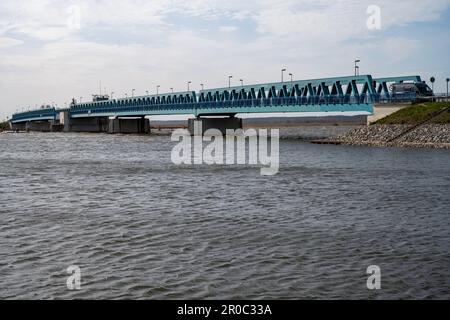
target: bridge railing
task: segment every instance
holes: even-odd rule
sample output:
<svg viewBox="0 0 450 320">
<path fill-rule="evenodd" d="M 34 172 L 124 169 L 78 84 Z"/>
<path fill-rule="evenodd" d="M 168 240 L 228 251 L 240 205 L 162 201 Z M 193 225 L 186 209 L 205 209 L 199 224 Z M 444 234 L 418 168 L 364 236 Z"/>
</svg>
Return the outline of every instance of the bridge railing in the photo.
<svg viewBox="0 0 450 320">
<path fill-rule="evenodd" d="M 388 95 L 382 94 L 378 94 L 372 95 L 373 102 L 376 103 L 402 103 L 415 102 L 418 98 L 417 94 L 412 92 L 408 93 L 392 94 Z"/>
<path fill-rule="evenodd" d="M 279 97 L 256 99 L 243 99 L 203 102 L 189 102 L 166 104 L 144 104 L 120 105 L 116 104 L 112 100 L 108 105 L 98 106 L 89 106 L 79 105 L 71 108 L 69 112 L 73 115 L 100 114 L 106 114 L 127 113 L 132 114 L 136 113 L 143 114 L 147 112 L 161 111 L 161 114 L 169 114 L 174 113 L 174 111 L 190 113 L 194 113 L 199 109 L 203 110 L 208 109 L 218 113 L 227 112 L 227 109 L 246 109 L 240 112 L 252 112 L 252 109 L 266 108 L 269 113 L 271 107 L 278 107 L 278 112 L 283 107 L 298 107 L 301 113 L 301 106 L 340 105 L 368 104 L 377 103 L 397 103 L 412 102 L 416 101 L 417 97 L 415 93 L 403 93 L 390 95 L 382 94 L 334 95 L 324 95 L 297 97 Z M 16 122 L 40 119 L 56 119 L 58 111 L 54 108 L 42 109 L 19 113 L 13 115 L 11 121 Z"/>
<path fill-rule="evenodd" d="M 50 109 L 43 109 L 28 111 L 20 113 L 13 114 L 11 120 L 12 121 L 17 121 L 29 119 L 44 118 L 52 118 L 54 119 L 56 115 L 56 111 L 55 107 Z"/>
<path fill-rule="evenodd" d="M 170 115 L 170 111 L 179 110 L 186 110 L 186 112 L 192 112 L 198 109 L 210 109 L 255 108 L 266 108 L 284 106 L 306 106 L 317 105 L 358 104 L 385 103 L 393 103 L 410 102 L 416 100 L 416 95 L 411 93 L 388 96 L 381 94 L 340 95 L 326 95 L 298 97 L 280 97 L 256 99 L 243 99 L 205 102 L 198 102 L 163 104 L 136 104 L 125 106 L 112 104 L 107 106 L 91 107 L 79 106 L 71 109 L 71 114 L 102 113 L 109 113 L 113 114 L 119 112 L 139 112 L 144 113 L 147 111 L 167 111 Z"/>
</svg>

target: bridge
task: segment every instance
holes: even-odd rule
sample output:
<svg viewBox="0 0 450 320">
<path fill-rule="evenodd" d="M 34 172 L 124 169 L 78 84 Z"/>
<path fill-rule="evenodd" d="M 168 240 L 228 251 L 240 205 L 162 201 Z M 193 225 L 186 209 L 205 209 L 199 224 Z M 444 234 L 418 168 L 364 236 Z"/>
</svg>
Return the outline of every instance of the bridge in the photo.
<svg viewBox="0 0 450 320">
<path fill-rule="evenodd" d="M 203 129 L 214 128 L 224 130 L 228 128 L 238 128 L 242 126 L 240 119 L 236 118 L 236 114 L 260 113 L 325 112 L 360 112 L 373 113 L 375 104 L 411 102 L 416 98 L 414 94 L 393 95 L 389 89 L 392 83 L 421 82 L 421 76 L 394 77 L 373 79 L 370 75 L 342 77 L 237 86 L 196 91 L 170 93 L 72 104 L 70 108 L 63 109 L 49 108 L 14 114 L 10 120 L 12 128 L 16 130 L 31 130 L 50 131 L 60 127 L 63 131 L 141 133 L 149 132 L 149 121 L 144 116 L 167 115 L 191 115 L 197 118 L 189 121 L 191 132 L 195 122 L 202 122 Z M 212 119 L 207 116 L 224 116 L 229 117 L 224 119 Z"/>
</svg>

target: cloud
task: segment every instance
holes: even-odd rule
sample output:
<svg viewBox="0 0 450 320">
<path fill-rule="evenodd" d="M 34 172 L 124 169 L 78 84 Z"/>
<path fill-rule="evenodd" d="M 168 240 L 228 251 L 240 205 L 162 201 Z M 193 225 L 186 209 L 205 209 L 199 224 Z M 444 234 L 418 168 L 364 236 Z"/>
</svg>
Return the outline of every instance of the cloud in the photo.
<svg viewBox="0 0 450 320">
<path fill-rule="evenodd" d="M 23 42 L 23 41 L 16 39 L 5 37 L 0 37 L 0 48 L 8 48 L 17 46 L 22 44 Z"/>
<path fill-rule="evenodd" d="M 220 32 L 229 33 L 229 32 L 233 32 L 237 30 L 238 30 L 238 28 L 234 26 L 220 26 L 219 29 Z"/>
<path fill-rule="evenodd" d="M 392 37 L 384 40 L 380 46 L 385 54 L 392 60 L 390 61 L 396 61 L 403 60 L 414 54 L 416 50 L 420 45 L 419 41 L 397 37 Z"/>
</svg>

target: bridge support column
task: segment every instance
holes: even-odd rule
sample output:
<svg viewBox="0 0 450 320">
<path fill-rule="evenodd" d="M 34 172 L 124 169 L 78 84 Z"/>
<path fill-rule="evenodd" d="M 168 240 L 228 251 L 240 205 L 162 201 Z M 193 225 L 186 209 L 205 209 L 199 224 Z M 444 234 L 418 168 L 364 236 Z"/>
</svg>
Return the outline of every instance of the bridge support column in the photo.
<svg viewBox="0 0 450 320">
<path fill-rule="evenodd" d="M 113 119 L 109 119 L 109 126 L 108 133 L 113 134 L 119 133 L 124 134 L 149 134 L 151 130 L 150 129 L 150 120 L 143 117 L 138 119 L 125 119 L 121 118 Z"/>
<path fill-rule="evenodd" d="M 11 130 L 16 131 L 26 131 L 26 123 L 24 122 L 22 123 L 10 123 L 10 126 Z"/>
<path fill-rule="evenodd" d="M 70 126 L 71 124 L 70 120 L 71 120 L 70 116 L 69 111 L 65 110 L 67 111 L 61 111 L 59 115 L 60 122 L 60 126 L 61 124 L 63 128 L 62 129 L 63 132 L 70 132 Z"/>
<path fill-rule="evenodd" d="M 60 126 L 55 127 L 55 130 L 61 130 L 64 132 L 86 132 L 91 133 L 108 132 L 108 117 L 97 117 L 75 118 L 71 118 L 69 111 L 61 111 L 60 114 Z"/>
<path fill-rule="evenodd" d="M 64 131 L 77 132 L 87 132 L 91 133 L 108 132 L 108 118 L 104 117 L 93 117 L 91 118 L 71 118 L 68 125 L 64 124 Z"/>
<path fill-rule="evenodd" d="M 47 121 L 29 121 L 27 122 L 26 123 L 25 130 L 28 131 L 50 132 L 51 132 L 51 123 Z"/>
<path fill-rule="evenodd" d="M 233 117 L 228 118 L 206 118 L 188 119 L 188 129 L 191 135 L 204 135 L 207 130 L 211 129 L 215 129 L 221 131 L 223 135 L 226 135 L 226 130 L 230 129 L 235 130 L 243 128 L 242 123 L 242 119 Z"/>
</svg>

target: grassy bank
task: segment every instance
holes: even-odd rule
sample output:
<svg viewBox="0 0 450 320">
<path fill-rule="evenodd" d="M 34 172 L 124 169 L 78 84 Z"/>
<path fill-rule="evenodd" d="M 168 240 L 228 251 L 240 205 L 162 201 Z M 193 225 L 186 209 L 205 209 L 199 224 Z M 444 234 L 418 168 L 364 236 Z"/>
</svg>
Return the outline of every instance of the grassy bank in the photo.
<svg viewBox="0 0 450 320">
<path fill-rule="evenodd" d="M 450 103 L 444 103 L 426 103 L 414 105 L 410 107 L 401 110 L 391 115 L 377 121 L 373 124 L 405 124 L 412 125 L 417 124 L 431 117 L 438 112 L 446 107 L 450 107 Z M 436 124 L 450 124 L 450 112 L 445 112 L 434 119 L 429 123 Z"/>
<path fill-rule="evenodd" d="M 7 121 L 3 122 L 0 122 L 0 132 L 2 131 L 9 130 L 10 128 L 9 122 L 5 122 Z"/>
</svg>

